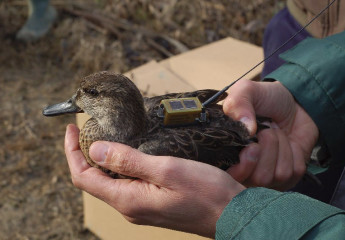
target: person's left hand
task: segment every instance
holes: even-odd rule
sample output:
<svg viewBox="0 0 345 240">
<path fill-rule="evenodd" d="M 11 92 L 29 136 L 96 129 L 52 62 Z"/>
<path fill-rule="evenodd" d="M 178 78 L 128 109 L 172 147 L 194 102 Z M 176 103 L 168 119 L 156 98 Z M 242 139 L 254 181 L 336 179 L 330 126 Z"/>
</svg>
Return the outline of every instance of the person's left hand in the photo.
<svg viewBox="0 0 345 240">
<path fill-rule="evenodd" d="M 256 82 L 248 80 L 241 80 L 232 86 L 231 90 L 223 105 L 223 109 L 225 113 L 234 119 L 241 121 L 247 126 L 249 133 L 253 136 L 257 130 L 256 115 L 271 118 L 270 128 L 262 130 L 257 134 L 258 143 L 253 143 L 244 148 L 240 154 L 240 162 L 227 170 L 232 177 L 247 187 L 254 186 L 273 188 L 281 191 L 290 189 L 298 183 L 305 173 L 307 163 L 310 159 L 311 152 L 319 136 L 319 132 L 317 126 L 307 112 L 296 101 L 293 96 L 285 86 L 278 81 L 272 82 Z"/>
<path fill-rule="evenodd" d="M 102 166 L 123 175 L 134 177 L 136 179 L 113 179 L 101 171 L 88 165 L 79 147 L 78 140 L 79 131 L 75 125 L 69 125 L 66 132 L 65 145 L 65 151 L 72 176 L 73 185 L 104 201 L 117 210 L 129 221 L 133 223 L 157 226 L 193 233 L 208 237 L 215 238 L 216 223 L 226 205 L 239 193 L 245 188 L 224 171 L 210 165 L 190 160 L 164 156 L 150 156 L 123 144 L 107 142 L 95 142 L 90 149 L 90 155 L 92 159 Z"/>
</svg>

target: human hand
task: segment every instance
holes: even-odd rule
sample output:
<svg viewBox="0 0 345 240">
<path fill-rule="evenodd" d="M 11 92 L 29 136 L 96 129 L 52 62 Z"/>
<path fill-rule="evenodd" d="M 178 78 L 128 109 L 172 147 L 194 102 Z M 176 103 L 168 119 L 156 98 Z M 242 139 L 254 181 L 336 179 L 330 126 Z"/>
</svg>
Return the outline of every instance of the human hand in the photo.
<svg viewBox="0 0 345 240">
<path fill-rule="evenodd" d="M 247 127 L 251 135 L 254 135 L 257 129 L 257 125 L 255 119 L 256 115 L 272 118 L 271 128 L 260 131 L 257 136 L 259 141 L 258 144 L 254 143 L 243 149 L 240 155 L 240 163 L 229 169 L 228 172 L 238 181 L 242 183 L 246 186 L 260 186 L 274 188 L 280 190 L 286 190 L 296 185 L 306 171 L 306 163 L 310 158 L 311 152 L 318 138 L 318 129 L 313 121 L 305 111 L 294 99 L 290 92 L 280 82 L 255 82 L 247 80 L 241 80 L 232 86 L 229 96 L 225 100 L 223 107 L 225 113 L 234 119 L 242 121 Z"/>
<path fill-rule="evenodd" d="M 89 166 L 86 161 L 78 143 L 79 132 L 77 126 L 69 125 L 66 130 L 65 145 L 65 151 L 72 177 L 73 184 L 77 187 L 104 201 L 119 211 L 129 221 L 133 223 L 157 226 L 193 233 L 208 237 L 215 238 L 216 223 L 226 205 L 239 193 L 245 188 L 224 171 L 210 165 L 190 160 L 172 157 L 148 155 L 123 144 L 107 142 L 95 142 L 90 149 L 90 157 L 100 165 L 120 174 L 133 177 L 138 179 L 113 179 L 98 169 Z"/>
</svg>

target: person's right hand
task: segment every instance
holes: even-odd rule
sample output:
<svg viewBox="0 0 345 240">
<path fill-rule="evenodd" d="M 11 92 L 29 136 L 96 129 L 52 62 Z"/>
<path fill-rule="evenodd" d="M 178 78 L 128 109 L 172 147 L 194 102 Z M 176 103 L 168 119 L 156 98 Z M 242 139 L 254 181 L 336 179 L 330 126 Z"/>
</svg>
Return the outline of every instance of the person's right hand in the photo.
<svg viewBox="0 0 345 240">
<path fill-rule="evenodd" d="M 69 125 L 66 131 L 65 150 L 72 177 L 73 184 L 77 187 L 104 201 L 117 210 L 129 221 L 133 223 L 157 226 L 193 233 L 208 237 L 214 238 L 216 231 L 216 223 L 225 208 L 233 198 L 246 188 L 237 182 L 228 174 L 222 170 L 208 164 L 190 160 L 167 156 L 154 156 L 145 154 L 124 144 L 100 141 L 92 144 L 90 150 L 90 157 L 101 166 L 123 175 L 133 177 L 132 179 L 114 179 L 100 170 L 89 165 L 80 149 L 78 140 L 79 136 L 79 129 L 74 125 Z"/>
<path fill-rule="evenodd" d="M 270 123 L 271 128 L 260 131 L 257 136 L 259 141 L 258 144 L 254 143 L 243 149 L 240 155 L 240 163 L 230 168 L 228 171 L 236 180 L 247 186 L 257 186 L 268 187 L 282 190 L 286 190 L 292 187 L 299 181 L 306 171 L 306 164 L 310 158 L 311 152 L 318 138 L 318 128 L 310 117 L 306 112 L 295 100 L 289 91 L 280 82 L 255 82 L 247 80 L 241 80 L 233 85 L 228 96 L 225 100 L 223 107 L 225 113 L 234 119 L 242 121 L 247 127 L 251 135 L 255 135 L 257 128 L 256 119 L 256 115 L 271 118 L 273 122 Z"/>
</svg>

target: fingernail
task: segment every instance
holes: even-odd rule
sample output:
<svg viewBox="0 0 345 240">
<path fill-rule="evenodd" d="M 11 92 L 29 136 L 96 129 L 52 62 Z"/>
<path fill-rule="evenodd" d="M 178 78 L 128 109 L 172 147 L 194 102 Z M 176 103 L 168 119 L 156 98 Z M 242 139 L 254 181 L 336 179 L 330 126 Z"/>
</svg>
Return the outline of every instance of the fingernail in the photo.
<svg viewBox="0 0 345 240">
<path fill-rule="evenodd" d="M 100 163 L 105 162 L 106 157 L 108 152 L 108 148 L 109 148 L 107 145 L 102 143 L 96 142 L 97 143 L 93 143 L 90 148 L 90 157 L 95 161 Z"/>
<path fill-rule="evenodd" d="M 245 153 L 245 158 L 250 161 L 255 162 L 257 162 L 259 158 L 260 152 L 260 148 L 258 144 L 251 144 L 251 145 L 247 147 L 247 149 Z"/>
<path fill-rule="evenodd" d="M 279 129 L 279 127 L 275 122 L 271 122 L 271 128 L 275 129 Z"/>
<path fill-rule="evenodd" d="M 261 124 L 268 127 L 269 128 L 275 129 L 279 129 L 280 128 L 275 122 L 271 122 L 265 121 L 266 122 L 262 122 Z"/>
<path fill-rule="evenodd" d="M 271 122 L 267 121 L 263 121 L 265 122 L 261 122 L 261 125 L 263 125 L 269 128 L 271 128 Z"/>
<path fill-rule="evenodd" d="M 247 128 L 248 129 L 251 134 L 253 129 L 253 128 L 252 124 L 253 126 L 252 120 L 247 117 L 242 117 L 240 120 Z"/>
</svg>

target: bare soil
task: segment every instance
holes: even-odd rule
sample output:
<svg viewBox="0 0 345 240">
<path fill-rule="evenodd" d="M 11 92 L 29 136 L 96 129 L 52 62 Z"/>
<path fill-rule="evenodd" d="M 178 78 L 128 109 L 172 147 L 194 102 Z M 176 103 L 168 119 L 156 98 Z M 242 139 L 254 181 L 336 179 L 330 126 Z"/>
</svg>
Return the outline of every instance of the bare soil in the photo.
<svg viewBox="0 0 345 240">
<path fill-rule="evenodd" d="M 178 0 L 117 0 L 113 1 L 99 0 L 76 1 L 62 0 L 52 0 L 52 4 L 57 8 L 59 17 L 50 32 L 43 38 L 33 43 L 16 42 L 15 35 L 27 19 L 27 1 L 0 1 L 0 130 L 0 239 L 99 239 L 83 227 L 83 205 L 80 191 L 72 185 L 63 147 L 65 128 L 68 123 L 74 122 L 76 116 L 64 116 L 53 118 L 44 118 L 41 112 L 44 106 L 64 100 L 71 96 L 78 84 L 80 78 L 91 73 L 103 70 L 123 72 L 152 60 L 161 60 L 169 56 L 230 36 L 259 45 L 261 45 L 264 28 L 269 20 L 285 3 L 281 0 Z M 179 44 L 174 43 L 171 39 L 176 40 Z"/>
</svg>

